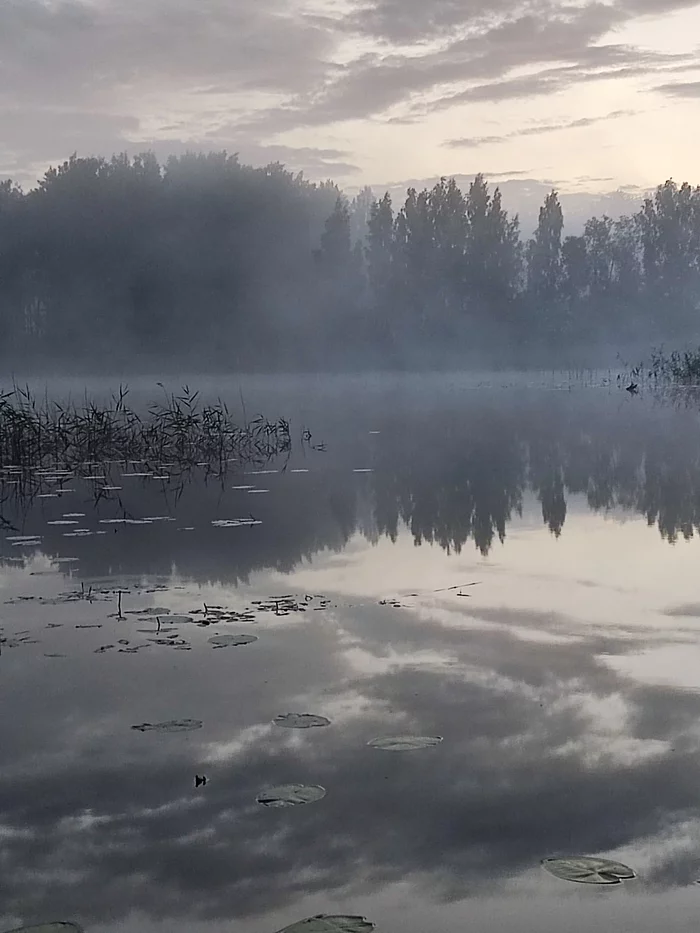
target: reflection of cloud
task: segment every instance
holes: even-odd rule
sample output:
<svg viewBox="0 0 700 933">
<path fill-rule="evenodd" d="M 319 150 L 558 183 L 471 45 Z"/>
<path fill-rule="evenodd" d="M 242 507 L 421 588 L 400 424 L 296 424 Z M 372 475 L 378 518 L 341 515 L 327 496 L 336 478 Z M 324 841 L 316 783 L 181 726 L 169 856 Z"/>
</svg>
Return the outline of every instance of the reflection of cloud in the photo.
<svg viewBox="0 0 700 933">
<path fill-rule="evenodd" d="M 36 912 L 64 913 L 90 924 L 138 909 L 177 926 L 201 918 L 239 918 L 290 904 L 303 894 L 371 888 L 412 878 L 433 899 L 471 897 L 482 883 L 497 887 L 537 865 L 543 854 L 562 851 L 608 851 L 663 832 L 671 820 L 688 820 L 696 807 L 697 742 L 685 733 L 690 717 L 700 715 L 700 700 L 668 688 L 639 687 L 595 658 L 599 637 L 559 645 L 525 642 L 503 630 L 461 631 L 405 611 L 388 614 L 377 607 L 371 618 L 345 611 L 341 629 L 309 619 L 303 628 L 277 629 L 259 642 L 260 654 L 187 656 L 199 673 L 195 682 L 153 656 L 159 677 L 135 673 L 140 708 L 152 709 L 177 690 L 205 721 L 205 728 L 184 738 L 122 735 L 116 718 L 111 731 L 97 727 L 106 701 L 102 686 L 123 683 L 117 661 L 90 680 L 81 673 L 79 690 L 60 692 L 60 680 L 48 679 L 45 696 L 51 703 L 51 716 L 41 716 L 44 700 L 35 694 L 32 665 L 12 669 L 12 693 L 28 703 L 21 716 L 0 723 L 0 742 L 17 771 L 0 779 L 4 861 L 0 889 L 4 910 L 21 912 L 30 900 Z M 268 813 L 253 802 L 262 785 L 287 780 L 322 784 L 329 791 L 323 802 L 298 811 Z M 375 735 L 394 731 L 397 723 L 446 738 L 440 747 L 410 757 L 382 755 L 364 744 Z M 299 697 L 300 684 L 314 711 L 339 714 L 328 729 L 296 734 L 269 726 L 269 719 Z M 93 734 L 88 756 L 71 754 L 71 732 L 55 734 L 57 719 L 70 723 L 73 736 Z M 35 747 L 52 748 L 57 741 L 66 744 L 63 758 L 35 759 Z M 206 761 L 207 791 L 195 792 L 190 782 Z M 354 645 L 379 664 L 353 665 Z M 394 654 L 416 660 L 410 667 L 383 663 Z M 35 726 L 31 745 L 22 744 L 25 717 Z M 674 884 L 673 872 L 659 884 Z"/>
</svg>

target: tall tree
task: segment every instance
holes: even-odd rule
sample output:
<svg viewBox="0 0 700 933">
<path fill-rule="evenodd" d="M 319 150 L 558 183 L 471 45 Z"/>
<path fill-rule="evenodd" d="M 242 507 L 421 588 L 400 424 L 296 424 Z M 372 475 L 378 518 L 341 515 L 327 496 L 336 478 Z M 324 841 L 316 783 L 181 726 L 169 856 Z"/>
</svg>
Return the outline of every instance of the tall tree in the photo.
<svg viewBox="0 0 700 933">
<path fill-rule="evenodd" d="M 368 226 L 371 214 L 372 207 L 375 202 L 375 198 L 372 189 L 368 186 L 364 186 L 352 200 L 349 207 L 350 215 L 350 223 L 351 239 L 353 244 L 359 241 L 362 247 L 365 247 L 368 235 Z"/>
<path fill-rule="evenodd" d="M 510 220 L 502 204 L 502 196 L 498 187 L 491 196 L 483 175 L 478 174 L 470 186 L 466 201 L 468 224 L 466 259 L 467 291 L 492 312 L 502 317 L 504 307 L 515 295 L 519 287 L 522 273 L 522 249 L 519 232 L 519 221 L 517 216 Z"/>
<path fill-rule="evenodd" d="M 347 199 L 338 195 L 333 211 L 326 221 L 319 252 L 319 260 L 323 269 L 334 275 L 345 274 L 350 268 L 351 264 L 352 248 L 350 228 L 350 214 Z"/>
<path fill-rule="evenodd" d="M 369 281 L 376 307 L 387 309 L 389 303 L 393 280 L 393 269 L 392 265 L 393 251 L 394 217 L 390 195 L 387 191 L 382 198 L 373 202 L 370 209 L 368 224 L 367 244 L 365 251 Z"/>
<path fill-rule="evenodd" d="M 561 242 L 563 226 L 563 215 L 557 192 L 553 190 L 546 198 L 539 212 L 538 224 L 534 237 L 528 242 L 528 288 L 539 299 L 550 299 L 555 296 L 558 288 L 561 268 Z"/>
<path fill-rule="evenodd" d="M 570 306 L 578 304 L 587 294 L 589 282 L 586 239 L 582 236 L 569 236 L 564 239 L 561 252 L 562 264 L 562 290 Z"/>
<path fill-rule="evenodd" d="M 584 236 L 588 266 L 588 280 L 592 299 L 600 299 L 605 297 L 609 294 L 613 279 L 613 269 L 614 261 L 612 245 L 613 220 L 605 214 L 602 218 L 591 218 L 585 223 Z"/>
</svg>

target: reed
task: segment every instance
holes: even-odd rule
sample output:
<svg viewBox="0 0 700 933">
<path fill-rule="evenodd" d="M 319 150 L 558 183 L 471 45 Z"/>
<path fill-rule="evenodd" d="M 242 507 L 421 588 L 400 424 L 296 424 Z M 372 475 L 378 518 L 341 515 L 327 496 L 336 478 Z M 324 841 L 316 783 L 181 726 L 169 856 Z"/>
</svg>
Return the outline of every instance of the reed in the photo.
<svg viewBox="0 0 700 933">
<path fill-rule="evenodd" d="M 99 405 L 86 397 L 82 404 L 37 399 L 27 387 L 13 386 L 11 390 L 0 392 L 0 469 L 5 477 L 47 470 L 58 476 L 61 471 L 84 474 L 109 462 L 137 462 L 154 471 L 166 472 L 201 466 L 224 470 L 232 462 L 261 462 L 291 450 L 290 425 L 284 418 L 272 422 L 259 415 L 241 424 L 237 423 L 222 400 L 202 405 L 198 393 L 185 386 L 178 395 L 165 393 L 164 401 L 151 403 L 140 413 L 127 404 L 128 388 L 122 385 L 107 405 Z"/>
</svg>

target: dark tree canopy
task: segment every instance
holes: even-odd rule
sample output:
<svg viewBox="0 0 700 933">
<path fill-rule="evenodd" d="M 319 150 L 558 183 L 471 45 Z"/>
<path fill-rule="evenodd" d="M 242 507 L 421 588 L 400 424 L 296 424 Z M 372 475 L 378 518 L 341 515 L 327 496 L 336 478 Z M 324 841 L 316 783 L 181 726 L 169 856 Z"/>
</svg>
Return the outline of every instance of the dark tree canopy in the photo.
<svg viewBox="0 0 700 933">
<path fill-rule="evenodd" d="M 533 237 L 524 244 L 517 219 L 504 210 L 500 191 L 478 174 L 464 194 L 452 179 L 442 178 L 431 190 L 408 189 L 404 203 L 395 209 L 388 194 L 378 198 L 366 187 L 350 202 L 332 181 L 314 184 L 276 163 L 258 169 L 241 164 L 236 156 L 222 152 L 171 157 L 161 166 L 152 153 L 71 159 L 48 171 L 35 189 L 25 193 L 10 181 L 0 182 L 0 353 L 6 361 L 43 364 L 135 367 L 150 362 L 186 362 L 225 370 L 399 366 L 510 365 L 593 361 L 599 349 L 697 336 L 700 322 L 700 189 L 667 180 L 632 217 L 589 219 L 581 236 L 568 236 L 556 190 L 546 196 Z"/>
</svg>

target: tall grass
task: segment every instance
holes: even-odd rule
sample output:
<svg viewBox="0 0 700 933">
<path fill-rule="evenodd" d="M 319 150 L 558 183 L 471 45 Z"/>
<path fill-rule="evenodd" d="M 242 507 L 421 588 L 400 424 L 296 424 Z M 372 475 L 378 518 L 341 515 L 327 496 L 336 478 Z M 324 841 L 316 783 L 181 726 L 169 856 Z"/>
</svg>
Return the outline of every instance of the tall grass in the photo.
<svg viewBox="0 0 700 933">
<path fill-rule="evenodd" d="M 82 472 L 109 461 L 136 461 L 165 472 L 169 466 L 181 469 L 197 466 L 223 467 L 230 462 L 259 462 L 291 450 L 290 425 L 285 419 L 269 421 L 259 415 L 241 425 L 234 421 L 225 403 L 219 400 L 212 404 L 200 404 L 198 393 L 185 386 L 179 395 L 165 393 L 164 402 L 152 402 L 141 414 L 128 406 L 127 401 L 128 389 L 122 386 L 106 405 L 99 405 L 86 398 L 81 405 L 47 400 L 38 401 L 28 388 L 14 386 L 10 391 L 0 391 L 0 470 L 20 473 L 48 469 Z"/>
<path fill-rule="evenodd" d="M 687 388 L 700 389 L 700 347 L 696 349 L 666 352 L 663 348 L 655 348 L 651 350 L 648 360 L 644 360 L 633 367 L 618 355 L 622 370 L 617 378 L 619 382 L 629 381 L 662 389 Z"/>
<path fill-rule="evenodd" d="M 695 350 L 673 351 L 667 355 L 662 349 L 652 350 L 649 368 L 649 377 L 655 381 L 674 385 L 700 387 L 700 348 Z"/>
</svg>

